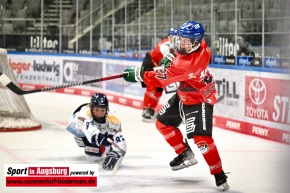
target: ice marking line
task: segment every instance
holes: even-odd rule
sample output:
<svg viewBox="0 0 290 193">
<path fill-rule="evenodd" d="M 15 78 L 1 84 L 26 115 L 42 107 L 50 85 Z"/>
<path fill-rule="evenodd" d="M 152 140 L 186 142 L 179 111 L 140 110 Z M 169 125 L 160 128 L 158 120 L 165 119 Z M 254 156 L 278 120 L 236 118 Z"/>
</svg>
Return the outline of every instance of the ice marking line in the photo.
<svg viewBox="0 0 290 193">
<path fill-rule="evenodd" d="M 67 126 L 68 122 L 66 121 L 54 121 L 57 123 L 61 125 Z"/>
<path fill-rule="evenodd" d="M 15 160 L 19 162 L 24 164 L 28 164 L 28 162 L 27 162 L 23 159 L 21 157 L 17 156 L 11 151 L 5 147 L 1 145 L 0 146 L 0 150 L 5 153 L 11 157 Z"/>
</svg>

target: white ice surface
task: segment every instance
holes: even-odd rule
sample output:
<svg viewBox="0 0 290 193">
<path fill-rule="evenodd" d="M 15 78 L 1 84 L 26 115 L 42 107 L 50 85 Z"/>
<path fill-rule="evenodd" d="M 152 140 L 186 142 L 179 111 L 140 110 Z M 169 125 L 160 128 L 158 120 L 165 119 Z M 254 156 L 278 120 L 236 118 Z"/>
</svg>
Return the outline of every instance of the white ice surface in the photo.
<svg viewBox="0 0 290 193">
<path fill-rule="evenodd" d="M 155 127 L 155 123 L 141 123 L 141 111 L 133 108 L 111 103 L 110 108 L 121 120 L 124 135 L 128 145 L 127 154 L 116 175 L 112 176 L 110 171 L 106 171 L 99 167 L 99 189 L 87 188 L 36 188 L 32 189 L 26 188 L 3 188 L 4 182 L 3 164 L 83 164 L 88 163 L 84 157 L 83 150 L 77 146 L 71 134 L 65 130 L 65 126 L 71 114 L 78 105 L 89 101 L 89 97 L 69 95 L 47 92 L 26 95 L 25 97 L 34 115 L 42 124 L 42 129 L 33 131 L 19 132 L 0 132 L 0 169 L 1 173 L 0 180 L 0 193 L 91 193 L 95 192 L 108 193 L 179 193 L 212 193 L 220 191 L 216 188 L 214 177 L 210 175 L 208 167 L 201 154 L 194 144 L 192 140 L 189 140 L 190 145 L 194 151 L 199 162 L 197 165 L 178 171 L 171 171 L 169 163 L 176 155 Z M 222 160 L 225 173 L 230 171 L 228 182 L 231 188 L 228 192 L 237 193 L 290 193 L 289 162 L 290 148 L 286 145 L 217 128 L 214 128 L 214 138 Z M 181 126 L 182 132 L 185 126 Z"/>
</svg>

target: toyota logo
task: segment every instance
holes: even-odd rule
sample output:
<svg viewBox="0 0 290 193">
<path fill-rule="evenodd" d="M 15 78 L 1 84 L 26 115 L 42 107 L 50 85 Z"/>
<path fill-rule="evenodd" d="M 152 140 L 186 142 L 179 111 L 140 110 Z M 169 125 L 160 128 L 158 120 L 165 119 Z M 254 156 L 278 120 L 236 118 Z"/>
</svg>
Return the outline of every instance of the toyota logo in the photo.
<svg viewBox="0 0 290 193">
<path fill-rule="evenodd" d="M 254 104 L 259 105 L 261 104 L 265 101 L 266 97 L 266 88 L 265 83 L 261 80 L 257 78 L 256 78 L 252 80 L 249 86 L 249 95 L 251 99 L 251 100 Z"/>
</svg>

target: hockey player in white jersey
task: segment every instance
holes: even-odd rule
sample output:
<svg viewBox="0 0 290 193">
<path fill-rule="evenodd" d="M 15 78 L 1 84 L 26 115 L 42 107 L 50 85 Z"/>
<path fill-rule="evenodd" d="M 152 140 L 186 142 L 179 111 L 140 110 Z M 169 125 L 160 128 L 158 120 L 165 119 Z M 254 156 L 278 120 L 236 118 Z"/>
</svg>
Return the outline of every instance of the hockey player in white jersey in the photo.
<svg viewBox="0 0 290 193">
<path fill-rule="evenodd" d="M 88 161 L 95 161 L 99 162 L 103 161 L 102 167 L 107 170 L 113 170 L 113 174 L 117 172 L 118 167 L 123 159 L 127 148 L 127 145 L 122 133 L 121 125 L 120 120 L 113 115 L 109 113 L 109 103 L 107 98 L 104 94 L 100 93 L 95 93 L 92 97 L 89 103 L 83 104 L 78 107 L 74 112 L 70 119 L 69 123 L 66 129 L 74 135 L 75 140 L 79 147 L 83 147 L 84 149 L 85 155 Z"/>
</svg>

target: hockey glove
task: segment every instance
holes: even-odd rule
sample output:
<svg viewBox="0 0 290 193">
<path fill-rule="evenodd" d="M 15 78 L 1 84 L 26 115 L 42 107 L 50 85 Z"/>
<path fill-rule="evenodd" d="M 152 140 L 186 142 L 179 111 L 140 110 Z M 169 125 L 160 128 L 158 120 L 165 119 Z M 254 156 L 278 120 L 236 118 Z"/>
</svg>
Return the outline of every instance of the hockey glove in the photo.
<svg viewBox="0 0 290 193">
<path fill-rule="evenodd" d="M 108 142 L 108 138 L 112 140 L 113 140 L 113 136 L 112 134 L 108 134 L 106 131 L 106 133 L 102 134 L 104 133 L 98 133 L 100 134 L 96 135 L 96 144 L 99 146 L 110 146 L 111 144 L 112 143 Z"/>
<path fill-rule="evenodd" d="M 131 83 L 138 82 L 142 82 L 143 80 L 144 71 L 144 67 L 143 66 L 141 67 L 130 67 L 126 69 L 125 69 L 123 73 L 127 73 L 129 75 L 125 77 L 122 77 L 128 82 L 133 82 Z"/>
<path fill-rule="evenodd" d="M 168 68 L 170 65 L 172 60 L 176 57 L 174 53 L 175 52 L 170 52 L 164 56 L 159 63 L 158 66 L 165 66 L 163 67 Z"/>
<path fill-rule="evenodd" d="M 103 169 L 109 170 L 113 170 L 113 169 L 115 166 L 117 162 L 120 157 L 120 156 L 117 152 L 113 151 L 110 152 L 109 153 L 108 151 L 107 156 L 104 161 L 102 165 Z"/>
</svg>

